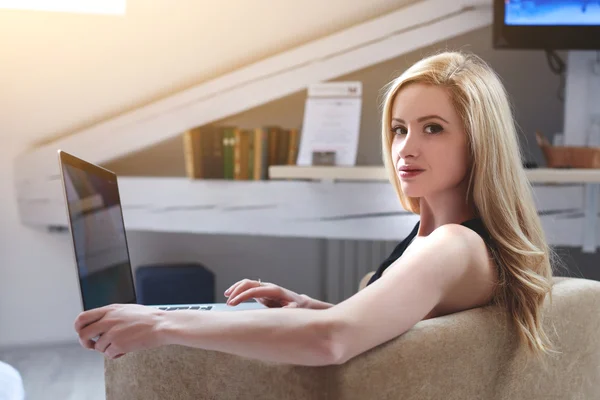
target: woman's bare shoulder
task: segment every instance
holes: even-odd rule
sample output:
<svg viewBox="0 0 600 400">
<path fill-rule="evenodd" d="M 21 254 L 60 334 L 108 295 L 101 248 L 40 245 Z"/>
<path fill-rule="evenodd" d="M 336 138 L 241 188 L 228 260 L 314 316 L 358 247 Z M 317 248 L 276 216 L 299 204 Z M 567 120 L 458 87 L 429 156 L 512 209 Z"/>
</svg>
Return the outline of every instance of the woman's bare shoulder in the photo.
<svg viewBox="0 0 600 400">
<path fill-rule="evenodd" d="M 494 289 L 498 281 L 498 275 L 496 264 L 490 251 L 484 240 L 478 233 L 467 227 L 456 224 L 450 224 L 454 226 L 445 228 L 450 229 L 459 234 L 465 239 L 470 256 L 470 262 L 469 267 L 465 270 L 461 279 L 456 280 L 453 288 L 448 292 L 443 300 L 424 319 L 432 318 L 482 306 L 488 304 L 492 299 Z"/>
</svg>

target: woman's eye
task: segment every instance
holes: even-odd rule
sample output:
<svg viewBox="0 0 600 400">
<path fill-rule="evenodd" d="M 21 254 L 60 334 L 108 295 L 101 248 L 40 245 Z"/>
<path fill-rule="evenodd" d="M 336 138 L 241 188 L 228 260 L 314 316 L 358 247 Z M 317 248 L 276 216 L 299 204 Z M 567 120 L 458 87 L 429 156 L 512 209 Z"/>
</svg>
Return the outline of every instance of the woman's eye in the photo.
<svg viewBox="0 0 600 400">
<path fill-rule="evenodd" d="M 442 126 L 441 126 L 437 124 L 433 124 L 425 126 L 425 132 L 432 134 L 436 134 L 442 131 L 443 130 Z"/>
<path fill-rule="evenodd" d="M 404 134 L 406 133 L 406 129 L 402 127 L 393 127 L 392 130 L 393 133 L 396 134 Z"/>
</svg>

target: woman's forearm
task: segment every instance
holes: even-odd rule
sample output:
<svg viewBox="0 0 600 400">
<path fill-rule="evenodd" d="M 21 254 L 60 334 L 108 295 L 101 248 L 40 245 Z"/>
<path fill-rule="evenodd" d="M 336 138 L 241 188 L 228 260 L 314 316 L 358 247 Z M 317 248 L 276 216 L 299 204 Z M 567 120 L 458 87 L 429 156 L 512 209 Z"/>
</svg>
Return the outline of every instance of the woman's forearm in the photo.
<svg viewBox="0 0 600 400">
<path fill-rule="evenodd" d="M 330 308 L 334 306 L 334 304 L 329 303 L 318 300 L 310 297 L 304 294 L 299 295 L 305 300 L 305 308 L 320 310 L 326 309 Z"/>
<path fill-rule="evenodd" d="M 209 311 L 169 311 L 164 313 L 164 321 L 158 329 L 162 344 L 175 344 L 223 352 L 267 361 L 310 366 L 322 366 L 336 363 L 338 358 L 334 332 L 337 328 L 327 313 L 304 309 L 280 309 L 217 312 Z"/>
</svg>

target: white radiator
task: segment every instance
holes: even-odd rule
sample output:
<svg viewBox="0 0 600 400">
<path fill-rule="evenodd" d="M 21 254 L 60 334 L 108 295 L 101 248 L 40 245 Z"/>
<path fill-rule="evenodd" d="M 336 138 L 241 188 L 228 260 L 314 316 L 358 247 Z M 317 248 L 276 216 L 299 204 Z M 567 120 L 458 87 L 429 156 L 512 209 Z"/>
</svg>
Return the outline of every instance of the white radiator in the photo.
<svg viewBox="0 0 600 400">
<path fill-rule="evenodd" d="M 321 240 L 321 259 L 323 263 L 323 271 L 321 291 L 325 300 L 331 303 L 338 303 L 350 297 L 357 292 L 360 280 L 369 272 L 374 271 L 378 268 L 382 261 L 386 259 L 400 241 L 368 241 L 346 240 Z"/>
</svg>

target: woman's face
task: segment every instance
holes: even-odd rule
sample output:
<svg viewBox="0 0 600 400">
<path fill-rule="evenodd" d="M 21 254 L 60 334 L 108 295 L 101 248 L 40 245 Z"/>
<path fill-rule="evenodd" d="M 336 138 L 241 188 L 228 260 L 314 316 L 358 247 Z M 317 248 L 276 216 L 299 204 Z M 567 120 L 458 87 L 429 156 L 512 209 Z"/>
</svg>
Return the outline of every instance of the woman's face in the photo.
<svg viewBox="0 0 600 400">
<path fill-rule="evenodd" d="M 404 194 L 410 197 L 423 197 L 436 193 L 457 188 L 465 177 L 468 169 L 468 151 L 466 134 L 462 123 L 452 104 L 449 95 L 443 87 L 414 83 L 405 87 L 398 92 L 393 102 L 390 128 L 393 136 L 392 147 L 392 159 Z M 422 171 L 418 173 L 406 174 L 401 169 L 405 165 Z"/>
</svg>

